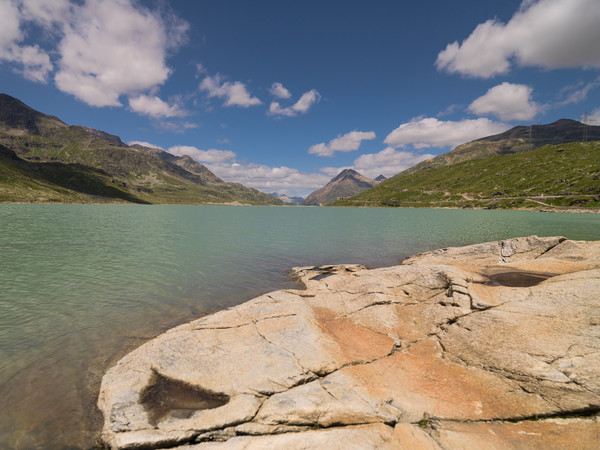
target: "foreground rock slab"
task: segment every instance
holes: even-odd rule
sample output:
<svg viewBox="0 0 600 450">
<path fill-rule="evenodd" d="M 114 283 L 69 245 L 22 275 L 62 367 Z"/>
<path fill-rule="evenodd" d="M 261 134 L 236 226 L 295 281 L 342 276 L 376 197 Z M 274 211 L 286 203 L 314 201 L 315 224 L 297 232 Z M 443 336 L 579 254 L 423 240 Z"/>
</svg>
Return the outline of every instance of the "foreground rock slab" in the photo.
<svg viewBox="0 0 600 450">
<path fill-rule="evenodd" d="M 398 266 L 371 270 L 355 265 L 296 268 L 295 274 L 306 289 L 277 291 L 168 331 L 121 359 L 103 378 L 98 404 L 105 418 L 102 440 L 113 448 L 265 449 L 269 448 L 597 448 L 600 437 L 600 242 L 571 241 L 561 237 L 541 238 L 535 236 L 429 252 L 409 258 Z"/>
</svg>

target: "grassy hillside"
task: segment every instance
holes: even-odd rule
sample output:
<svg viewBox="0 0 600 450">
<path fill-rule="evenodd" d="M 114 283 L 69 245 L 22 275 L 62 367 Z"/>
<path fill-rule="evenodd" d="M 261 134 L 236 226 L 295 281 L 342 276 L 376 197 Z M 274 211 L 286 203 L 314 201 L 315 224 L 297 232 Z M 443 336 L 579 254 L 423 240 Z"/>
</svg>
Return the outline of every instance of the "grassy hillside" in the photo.
<svg viewBox="0 0 600 450">
<path fill-rule="evenodd" d="M 584 129 L 588 141 L 600 140 L 600 126 L 585 125 L 577 121 L 566 119 L 561 119 L 553 123 L 542 125 L 518 126 L 499 134 L 486 137 L 462 144 L 451 151 L 420 163 L 406 170 L 405 173 L 414 173 L 418 171 L 446 166 L 474 159 L 481 159 L 496 155 L 527 152 L 548 145 L 559 145 L 565 143 L 583 141 Z"/>
<path fill-rule="evenodd" d="M 549 207 L 563 206 L 570 207 L 600 207 L 600 141 L 583 143 L 572 143 L 557 145 L 547 145 L 525 153 L 501 155 L 466 161 L 448 166 L 423 170 L 412 173 L 404 172 L 349 200 L 334 202 L 335 206 L 395 206 L 418 207 L 484 207 L 488 208 Z"/>
<path fill-rule="evenodd" d="M 55 117 L 35 111 L 16 99 L 6 95 L 0 95 L 0 158 L 0 202 L 86 202 L 109 201 L 143 203 L 215 203 L 284 204 L 266 193 L 234 183 L 227 183 L 217 177 L 205 167 L 186 156 L 182 157 L 175 156 L 158 149 L 150 149 L 138 146 L 127 146 L 116 136 L 86 127 L 67 125 Z"/>
</svg>

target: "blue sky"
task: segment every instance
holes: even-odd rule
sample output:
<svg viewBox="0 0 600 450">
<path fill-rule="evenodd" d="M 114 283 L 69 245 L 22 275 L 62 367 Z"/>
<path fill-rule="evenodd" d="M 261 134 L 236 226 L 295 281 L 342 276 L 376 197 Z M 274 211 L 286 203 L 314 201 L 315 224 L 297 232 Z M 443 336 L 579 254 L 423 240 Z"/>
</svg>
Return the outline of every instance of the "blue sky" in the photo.
<svg viewBox="0 0 600 450">
<path fill-rule="evenodd" d="M 596 0 L 533 0 L 329 1 L 302 1 L 64 0 L 0 0 L 0 90 L 43 112 L 55 115 L 70 124 L 89 126 L 120 136 L 126 143 L 141 142 L 181 155 L 189 154 L 226 181 L 233 181 L 265 191 L 304 196 L 324 184 L 343 169 L 351 167 L 370 177 L 391 176 L 424 159 L 450 150 L 458 144 L 500 132 L 518 124 L 549 123 L 561 118 L 581 119 L 586 111 L 590 123 L 600 124 L 600 2 Z"/>
</svg>

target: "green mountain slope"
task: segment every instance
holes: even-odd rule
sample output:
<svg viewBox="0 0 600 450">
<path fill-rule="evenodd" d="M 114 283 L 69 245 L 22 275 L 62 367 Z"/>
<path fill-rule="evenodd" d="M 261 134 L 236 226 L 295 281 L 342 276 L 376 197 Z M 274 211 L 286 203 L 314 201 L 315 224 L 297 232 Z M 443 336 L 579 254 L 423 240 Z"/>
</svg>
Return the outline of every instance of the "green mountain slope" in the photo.
<svg viewBox="0 0 600 450">
<path fill-rule="evenodd" d="M 503 133 L 479 139 L 460 145 L 451 151 L 420 163 L 406 170 L 405 173 L 414 173 L 422 170 L 446 166 L 473 159 L 479 159 L 501 154 L 505 154 L 527 152 L 546 145 L 557 145 L 570 142 L 582 142 L 586 136 L 587 141 L 600 140 L 600 126 L 585 125 L 577 121 L 566 119 L 561 119 L 553 123 L 544 125 L 517 126 Z"/>
<path fill-rule="evenodd" d="M 338 206 L 396 206 L 419 207 L 476 207 L 501 208 L 557 206 L 600 207 L 600 141 L 583 143 L 571 143 L 559 145 L 547 145 L 525 153 L 499 155 L 481 159 L 474 159 L 447 166 L 409 173 L 405 171 L 371 189 L 348 200 L 333 203 Z"/>
<path fill-rule="evenodd" d="M 103 172 L 78 164 L 67 164 L 60 162 L 47 162 L 43 163 L 26 161 L 18 157 L 12 150 L 0 145 L 0 202 L 24 202 L 28 203 L 41 202 L 47 203 L 54 202 L 81 203 L 110 201 L 117 202 L 147 203 L 111 184 Z"/>
<path fill-rule="evenodd" d="M 0 145 L 4 145 L 4 150 L 0 155 L 0 201 L 44 202 L 49 201 L 73 202 L 90 201 L 123 201 L 141 203 L 215 203 L 282 204 L 279 200 L 257 190 L 248 188 L 236 183 L 227 183 L 217 177 L 205 167 L 186 156 L 178 157 L 158 149 L 150 149 L 138 146 L 127 146 L 116 136 L 86 127 L 68 125 L 56 118 L 36 111 L 16 99 L 0 93 Z M 6 152 L 7 148 L 13 152 L 16 159 Z M 25 185 L 33 188 L 24 189 Z"/>
</svg>

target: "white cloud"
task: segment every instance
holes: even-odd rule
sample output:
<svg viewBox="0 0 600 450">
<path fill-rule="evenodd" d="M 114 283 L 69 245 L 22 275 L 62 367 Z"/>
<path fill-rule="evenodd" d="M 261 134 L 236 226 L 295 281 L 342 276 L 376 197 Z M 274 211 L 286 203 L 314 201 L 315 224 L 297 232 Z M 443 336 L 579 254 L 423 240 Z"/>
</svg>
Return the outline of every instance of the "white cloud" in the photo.
<svg viewBox="0 0 600 450">
<path fill-rule="evenodd" d="M 291 98 L 291 94 L 288 89 L 287 89 L 279 82 L 274 82 L 269 91 L 272 95 L 278 98 L 285 99 Z"/>
<path fill-rule="evenodd" d="M 589 113 L 587 119 L 587 123 L 591 125 L 600 125 L 600 107 L 597 107 L 599 108 L 595 108 L 590 114 Z"/>
<path fill-rule="evenodd" d="M 134 140 L 135 141 L 130 141 L 126 144 L 130 146 L 137 145 L 138 145 L 149 148 L 153 148 L 157 149 L 164 150 L 164 148 L 160 146 L 144 141 L 140 141 Z"/>
<path fill-rule="evenodd" d="M 435 155 L 429 154 L 423 154 L 412 152 L 395 150 L 394 148 L 389 147 L 379 152 L 372 154 L 364 154 L 357 158 L 354 162 L 353 168 L 357 171 L 366 176 L 373 179 L 380 175 L 383 175 L 389 178 L 405 170 L 422 161 L 435 157 Z"/>
<path fill-rule="evenodd" d="M 478 98 L 471 103 L 469 107 L 469 111 L 480 116 L 493 114 L 503 120 L 530 120 L 534 118 L 540 109 L 539 105 L 532 101 L 531 94 L 533 89 L 529 86 L 504 82 L 489 89 L 486 94 Z"/>
<path fill-rule="evenodd" d="M 327 144 L 323 143 L 315 144 L 309 148 L 308 153 L 320 156 L 334 156 L 335 151 L 348 152 L 357 150 L 360 146 L 363 140 L 373 140 L 376 136 L 374 132 L 364 132 L 355 130 L 344 135 L 339 135 Z"/>
<path fill-rule="evenodd" d="M 600 25 L 600 2 L 596 0 L 525 0 L 507 24 L 502 23 L 495 19 L 479 24 L 467 39 L 460 44 L 456 42 L 449 44 L 438 56 L 436 62 L 438 69 L 470 76 L 486 78 L 508 72 L 513 60 L 520 66 L 535 66 L 551 69 L 573 67 L 600 67 Z"/>
<path fill-rule="evenodd" d="M 205 67 L 202 64 L 198 63 L 196 65 L 196 78 L 197 78 L 202 74 L 206 73 L 207 71 Z"/>
<path fill-rule="evenodd" d="M 322 173 L 308 173 L 284 166 L 278 167 L 272 167 L 260 164 L 252 163 L 247 163 L 243 164 L 236 162 L 231 163 L 209 164 L 205 165 L 220 178 L 226 181 L 240 183 L 248 187 L 252 187 L 265 192 L 285 192 L 291 195 L 305 195 L 323 186 L 332 178 Z"/>
<path fill-rule="evenodd" d="M 23 34 L 20 28 L 20 13 L 16 3 L 10 0 L 0 0 L 0 50 L 4 53 L 14 45 L 23 39 Z"/>
<path fill-rule="evenodd" d="M 234 160 L 236 156 L 234 152 L 227 150 L 220 150 L 216 149 L 202 150 L 192 146 L 172 146 L 165 151 L 177 156 L 182 156 L 186 155 L 201 163 L 222 163 L 226 161 Z"/>
<path fill-rule="evenodd" d="M 184 117 L 187 113 L 178 105 L 170 105 L 156 96 L 142 95 L 137 96 L 129 99 L 129 105 L 132 110 L 140 114 L 147 115 L 154 118 L 173 117 Z"/>
<path fill-rule="evenodd" d="M 121 106 L 120 97 L 124 95 L 136 97 L 148 91 L 153 91 L 167 80 L 172 71 L 165 65 L 168 51 L 177 47 L 185 40 L 188 24 L 172 15 L 164 8 L 150 10 L 135 0 L 88 0 L 84 2 L 70 0 L 0 0 L 0 59 L 15 64 L 27 79 L 45 83 L 55 68 L 54 81 L 59 89 L 76 97 L 92 106 Z M 35 45 L 22 45 L 28 33 L 36 31 L 43 41 Z"/>
<path fill-rule="evenodd" d="M 382 175 L 388 178 L 401 172 L 424 160 L 430 159 L 436 156 L 432 154 L 423 154 L 415 152 L 402 151 L 389 147 L 377 153 L 369 154 L 364 154 L 355 159 L 352 166 L 338 167 L 325 167 L 318 169 L 331 178 L 337 176 L 342 170 L 349 169 L 353 169 L 365 176 L 372 179 Z"/>
<path fill-rule="evenodd" d="M 159 127 L 170 132 L 179 133 L 184 133 L 186 130 L 191 129 L 198 128 L 199 124 L 188 122 L 181 122 L 163 121 L 159 121 L 155 123 Z"/>
<path fill-rule="evenodd" d="M 53 70 L 53 66 L 51 62 L 48 54 L 37 46 L 27 46 L 14 47 L 12 50 L 12 61 L 19 63 L 23 66 L 22 70 L 17 71 L 22 73 L 25 78 L 31 81 L 45 83 L 47 82 L 49 73 Z"/>
<path fill-rule="evenodd" d="M 504 123 L 494 122 L 486 118 L 482 118 L 471 120 L 466 119 L 461 121 L 440 121 L 435 118 L 415 118 L 408 122 L 403 124 L 394 130 L 385 138 L 384 142 L 391 147 L 400 148 L 411 145 L 417 149 L 431 147 L 454 147 L 463 143 L 476 139 L 500 133 L 507 130 L 510 126 Z"/>
<path fill-rule="evenodd" d="M 48 78 L 48 74 L 53 70 L 49 55 L 37 45 L 20 45 L 25 36 L 21 28 L 22 21 L 24 20 L 24 13 L 19 10 L 19 2 L 7 0 L 0 0 L 0 61 L 6 61 L 17 65 L 16 71 L 23 74 L 24 77 L 32 81 L 46 83 Z"/>
<path fill-rule="evenodd" d="M 219 74 L 215 76 L 208 76 L 203 79 L 199 86 L 200 90 L 207 92 L 208 97 L 213 97 L 224 98 L 225 100 L 224 106 L 238 106 L 247 108 L 247 107 L 261 104 L 262 102 L 256 97 L 251 96 L 246 87 L 243 83 L 238 81 L 234 82 L 223 82 Z"/>
<path fill-rule="evenodd" d="M 564 99 L 558 102 L 555 106 L 559 107 L 574 103 L 579 103 L 585 100 L 588 96 L 590 91 L 600 86 L 600 77 L 598 77 L 592 81 L 588 83 L 580 83 L 572 85 L 567 86 L 561 90 L 561 94 L 564 95 Z"/>
<path fill-rule="evenodd" d="M 292 106 L 292 110 L 303 114 L 307 112 L 313 104 L 317 103 L 320 100 L 321 96 L 317 90 L 313 89 L 302 95 L 300 99 Z"/>
<path fill-rule="evenodd" d="M 131 95 L 154 88 L 164 83 L 172 72 L 166 65 L 167 50 L 182 43 L 188 25 L 176 19 L 165 20 L 157 13 L 146 9 L 128 0 L 88 0 L 84 5 L 74 8 L 73 18 L 64 27 L 64 36 L 59 45 L 60 58 L 55 80 L 58 88 L 93 106 L 120 106 L 119 97 L 124 94 Z"/>
<path fill-rule="evenodd" d="M 325 167 L 319 168 L 319 171 L 325 174 L 330 178 L 333 178 L 339 174 L 344 170 L 349 169 L 354 169 L 354 167 L 352 166 L 344 166 L 342 167 Z"/>
<path fill-rule="evenodd" d="M 268 115 L 293 117 L 299 114 L 305 114 L 310 109 L 312 105 L 320 101 L 321 96 L 317 90 L 313 89 L 312 90 L 305 92 L 295 104 L 289 107 L 282 108 L 279 102 L 271 102 L 268 112 Z"/>
<path fill-rule="evenodd" d="M 70 4 L 69 0 L 54 0 L 50 1 L 46 0 L 21 0 L 22 9 L 22 13 L 25 20 L 29 20 L 37 22 L 44 26 L 49 27 L 55 23 L 59 22 L 63 22 L 70 13 L 71 4 Z"/>
</svg>

